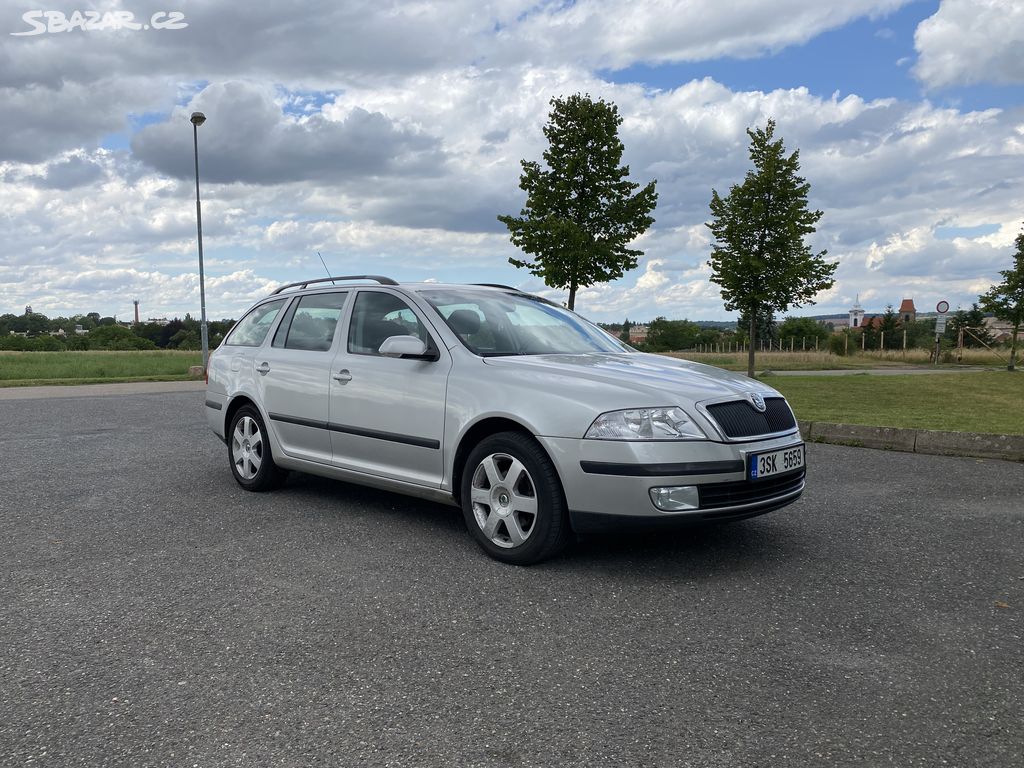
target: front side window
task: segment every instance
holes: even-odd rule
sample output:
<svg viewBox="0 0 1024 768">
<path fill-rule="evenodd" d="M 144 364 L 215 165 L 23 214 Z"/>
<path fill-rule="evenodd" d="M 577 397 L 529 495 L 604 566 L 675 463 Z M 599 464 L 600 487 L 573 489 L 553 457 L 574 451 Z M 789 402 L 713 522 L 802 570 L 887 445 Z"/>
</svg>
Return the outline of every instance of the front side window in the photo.
<svg viewBox="0 0 1024 768">
<path fill-rule="evenodd" d="M 327 351 L 331 348 L 336 328 L 342 313 L 348 293 L 328 293 L 307 295 L 300 298 L 279 327 L 271 346 L 283 348 L 310 351 Z"/>
<path fill-rule="evenodd" d="M 429 346 L 429 336 L 425 327 L 406 302 L 394 295 L 382 292 L 362 291 L 357 296 L 349 326 L 348 351 L 359 354 L 379 354 L 378 349 L 386 339 L 392 336 L 412 335 L 418 337 Z"/>
<path fill-rule="evenodd" d="M 252 310 L 236 324 L 224 343 L 230 346 L 240 346 L 257 347 L 262 344 L 279 313 L 284 306 L 287 299 L 283 298 L 262 304 Z"/>
<path fill-rule="evenodd" d="M 475 354 L 487 356 L 550 354 L 616 353 L 633 352 L 631 348 L 579 316 L 539 298 L 521 294 L 454 289 L 422 291 L 422 296 L 435 308 L 466 347 Z"/>
</svg>

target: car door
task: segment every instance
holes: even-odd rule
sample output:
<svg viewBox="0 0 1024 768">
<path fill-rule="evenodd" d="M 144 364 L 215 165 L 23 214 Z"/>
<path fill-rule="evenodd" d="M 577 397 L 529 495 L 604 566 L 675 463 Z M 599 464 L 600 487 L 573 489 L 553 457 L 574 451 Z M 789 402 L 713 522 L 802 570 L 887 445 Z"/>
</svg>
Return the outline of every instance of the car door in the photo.
<svg viewBox="0 0 1024 768">
<path fill-rule="evenodd" d="M 429 326 L 418 310 L 397 294 L 382 290 L 366 289 L 358 291 L 353 302 L 344 340 L 339 343 L 333 366 L 329 413 L 334 462 L 344 468 L 433 487 L 441 485 L 443 472 L 442 450 L 447 379 L 452 360 L 444 346 L 435 342 Z M 397 335 L 415 335 L 427 344 L 433 359 L 412 359 L 382 356 L 378 350 L 385 338 Z"/>
<path fill-rule="evenodd" d="M 254 368 L 254 359 L 264 344 L 267 336 L 280 318 L 289 301 L 289 297 L 280 297 L 260 304 L 249 311 L 230 331 L 222 344 L 216 351 L 218 362 L 226 366 L 224 386 L 227 394 L 233 396 L 240 393 L 251 396 L 255 394 L 256 386 Z"/>
<path fill-rule="evenodd" d="M 256 355 L 255 374 L 262 401 L 273 429 L 284 452 L 293 457 L 328 464 L 332 461 L 333 449 L 328 427 L 329 398 L 331 383 L 331 363 L 334 355 L 335 337 L 347 298 L 348 292 L 324 292 L 300 296 L 293 300 L 279 325 L 270 344 L 262 347 Z"/>
</svg>

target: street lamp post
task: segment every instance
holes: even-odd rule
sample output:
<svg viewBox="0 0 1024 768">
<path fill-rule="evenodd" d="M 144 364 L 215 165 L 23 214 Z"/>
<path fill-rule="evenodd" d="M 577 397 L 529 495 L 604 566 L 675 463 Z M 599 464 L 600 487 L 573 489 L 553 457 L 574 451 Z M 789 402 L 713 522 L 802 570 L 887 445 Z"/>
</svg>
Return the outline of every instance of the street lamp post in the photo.
<svg viewBox="0 0 1024 768">
<path fill-rule="evenodd" d="M 198 147 L 198 127 L 206 121 L 205 115 L 201 112 L 193 112 L 190 119 L 193 125 L 194 143 L 197 229 L 201 308 L 201 336 L 202 362 L 204 374 L 207 370 L 209 354 L 207 319 L 206 313 L 204 263 L 199 178 Z"/>
</svg>

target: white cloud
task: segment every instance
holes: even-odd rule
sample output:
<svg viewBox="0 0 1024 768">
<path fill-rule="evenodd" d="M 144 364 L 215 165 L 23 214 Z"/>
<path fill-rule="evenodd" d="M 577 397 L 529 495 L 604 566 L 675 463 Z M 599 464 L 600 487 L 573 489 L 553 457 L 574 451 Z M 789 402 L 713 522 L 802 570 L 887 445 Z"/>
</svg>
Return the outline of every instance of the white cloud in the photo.
<svg viewBox="0 0 1024 768">
<path fill-rule="evenodd" d="M 821 99 L 800 88 L 762 93 L 731 90 L 709 79 L 652 95 L 638 86 L 610 84 L 583 70 L 565 67 L 482 70 L 471 67 L 401 79 L 387 88 L 350 89 L 323 107 L 322 123 L 343 127 L 354 113 L 374 114 L 397 135 L 433 135 L 446 161 L 431 175 L 403 174 L 393 168 L 371 179 L 312 173 L 287 175 L 274 184 L 251 140 L 241 143 L 262 171 L 248 171 L 250 180 L 204 185 L 204 219 L 208 272 L 213 278 L 250 271 L 260 286 L 322 271 L 314 251 L 321 250 L 334 272 L 389 272 L 401 278 L 505 282 L 544 290 L 537 280 L 506 265 L 513 251 L 494 216 L 520 208 L 519 159 L 538 157 L 545 146 L 541 131 L 551 94 L 584 90 L 616 101 L 625 119 L 621 132 L 634 180 L 658 179 L 660 199 L 655 228 L 637 244 L 646 254 L 640 269 L 618 282 L 581 291 L 578 306 L 595 319 L 648 318 L 655 316 L 722 317 L 717 288 L 707 280 L 709 189 L 727 190 L 748 169 L 746 127 L 775 116 L 789 148 L 800 147 L 804 173 L 812 183 L 812 204 L 827 212 L 812 245 L 840 260 L 839 286 L 821 299 L 838 312 L 846 296 L 882 283 L 899 293 L 941 283 L 962 288 L 994 275 L 1024 201 L 1024 146 L 1017 117 L 999 110 L 971 113 L 888 100 L 868 101 L 855 97 Z M 65 277 L 107 269 L 124 278 L 126 292 L 95 292 L 92 299 L 123 303 L 141 288 L 132 270 L 151 276 L 146 304 L 166 305 L 152 290 L 187 298 L 196 257 L 192 179 L 173 180 L 138 164 L 123 153 L 99 150 L 60 156 L 50 164 L 0 164 L 0 232 L 11 255 L 0 269 L 3 305 L 17 307 L 29 302 L 43 311 Z M 71 159 L 101 171 L 96 181 L 60 190 L 37 183 Z M 935 227 L 1000 225 L 999 233 L 963 243 L 934 239 Z M 242 90 L 272 116 L 271 126 L 303 125 L 303 118 L 288 117 L 256 86 Z M 252 293 L 221 294 L 208 300 L 213 314 L 238 314 Z M 292 157 L 315 159 L 320 137 L 296 130 Z M 44 270 L 49 293 L 39 294 L 30 269 Z M 432 81 L 444 98 L 421 98 Z M 63 307 L 83 296 L 69 289 Z M 190 146 L 175 150 L 187 163 Z M 197 294 L 178 311 L 198 305 Z M 202 146 L 204 159 L 218 150 Z"/>
<path fill-rule="evenodd" d="M 748 55 L 797 43 L 858 16 L 887 14 L 900 0 L 758 3 L 739 4 L 581 1 L 574 4 L 492 3 L 324 3 L 296 16 L 279 8 L 211 2 L 187 11 L 191 33 L 159 35 L 0 37 L 0 96 L 8 96 L 0 136 L 0 312 L 30 304 L 47 313 L 95 310 L 127 317 L 134 297 L 143 299 L 144 315 L 198 311 L 190 111 L 202 108 L 211 118 L 200 130 L 208 299 L 211 315 L 235 315 L 269 286 L 323 272 L 315 250 L 339 273 L 379 272 L 403 279 L 506 282 L 562 300 L 565 296 L 506 263 L 514 251 L 495 216 L 520 210 L 519 160 L 540 158 L 549 98 L 579 91 L 612 100 L 624 118 L 621 133 L 634 181 L 658 180 L 657 224 L 637 245 L 646 252 L 638 269 L 619 281 L 580 291 L 578 308 L 593 319 L 722 318 L 718 288 L 708 281 L 708 201 L 712 187 L 723 192 L 748 169 L 746 128 L 775 117 L 790 150 L 799 147 L 813 205 L 826 211 L 812 245 L 840 261 L 838 286 L 821 296 L 821 309 L 843 311 L 857 292 L 886 304 L 905 295 L 963 303 L 1005 263 L 1024 208 L 1024 118 L 1015 111 L 942 109 L 927 102 L 813 96 L 807 89 L 734 90 L 708 77 L 658 91 L 606 81 L 594 67 Z M 101 137 L 125 132 L 144 115 L 130 150 L 96 148 Z M 972 238 L 936 239 L 935 229 L 984 225 L 997 232 Z"/>
<path fill-rule="evenodd" d="M 142 128 L 132 141 L 133 155 L 161 172 L 180 178 L 191 178 L 194 172 L 191 154 L 193 138 L 188 119 L 193 111 L 202 111 L 210 117 L 201 129 L 203 148 L 202 177 L 214 182 L 243 182 L 261 184 L 277 184 L 307 180 L 331 183 L 350 182 L 393 173 L 406 177 L 436 173 L 445 158 L 437 151 L 438 140 L 415 129 L 396 126 L 385 116 L 354 107 L 342 120 L 327 120 L 318 112 L 298 118 L 285 115 L 271 88 L 243 80 L 212 84 L 183 107 L 175 108 L 167 121 Z"/>
<path fill-rule="evenodd" d="M 864 16 L 880 17 L 900 7 L 910 0 L 846 0 L 839 2 L 812 0 L 778 0 L 769 4 L 760 0 L 734 0 L 726 4 L 715 0 L 691 0 L 683 4 L 666 0 L 635 2 L 628 0 L 583 0 L 573 3 L 543 4 L 498 36 L 499 51 L 510 57 L 523 48 L 540 53 L 546 61 L 568 61 L 617 70 L 638 62 L 652 63 L 709 60 L 723 56 L 749 58 L 805 42 L 823 32 Z"/>
<path fill-rule="evenodd" d="M 1024 84 L 1024 5 L 1018 0 L 942 0 L 936 13 L 919 24 L 915 34 L 915 46 L 920 56 L 913 72 L 930 88 L 986 82 Z"/>
</svg>

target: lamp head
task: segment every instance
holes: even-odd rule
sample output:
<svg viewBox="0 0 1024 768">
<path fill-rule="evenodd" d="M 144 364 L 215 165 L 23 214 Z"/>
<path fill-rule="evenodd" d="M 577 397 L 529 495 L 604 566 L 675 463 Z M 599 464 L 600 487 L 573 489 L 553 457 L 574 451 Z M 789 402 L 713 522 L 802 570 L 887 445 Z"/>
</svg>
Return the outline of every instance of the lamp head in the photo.
<svg viewBox="0 0 1024 768">
<path fill-rule="evenodd" d="M 206 116 L 201 112 L 193 112 L 191 116 L 190 120 L 193 125 L 198 126 L 202 125 L 206 120 Z"/>
</svg>

